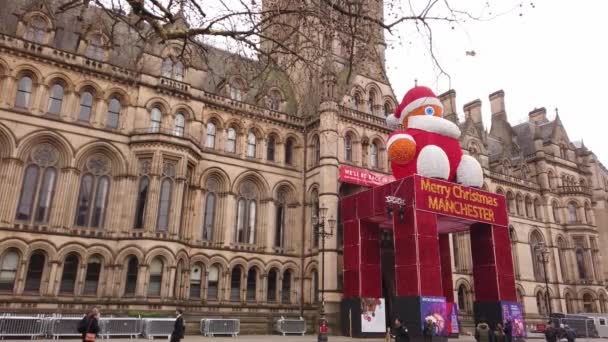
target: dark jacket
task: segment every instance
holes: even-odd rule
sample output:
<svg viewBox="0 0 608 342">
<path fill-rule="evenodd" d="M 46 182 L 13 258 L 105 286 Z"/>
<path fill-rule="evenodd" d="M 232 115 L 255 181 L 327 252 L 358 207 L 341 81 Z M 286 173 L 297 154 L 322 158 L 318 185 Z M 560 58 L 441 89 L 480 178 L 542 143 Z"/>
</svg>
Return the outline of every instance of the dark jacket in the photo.
<svg viewBox="0 0 608 342">
<path fill-rule="evenodd" d="M 409 334 L 406 328 L 403 325 L 397 328 L 393 328 L 392 335 L 393 338 L 394 336 L 395 342 L 409 342 L 410 340 Z"/>
<path fill-rule="evenodd" d="M 85 341 L 85 337 L 87 333 L 93 333 L 97 336 L 98 335 L 100 330 L 97 317 L 92 316 L 88 316 L 84 318 L 85 322 L 83 322 L 85 327 L 86 327 L 83 333 L 82 334 L 82 340 Z"/>
<path fill-rule="evenodd" d="M 557 336 L 558 330 L 551 326 L 548 326 L 545 331 L 545 337 L 547 342 L 557 342 L 557 340 L 558 334 Z"/>
<path fill-rule="evenodd" d="M 181 315 L 180 314 L 175 321 L 173 331 L 171 335 L 171 341 L 174 342 L 178 341 L 184 338 L 185 332 L 184 320 L 183 319 Z"/>
<path fill-rule="evenodd" d="M 492 340 L 493 334 L 492 334 L 489 326 L 485 323 L 479 323 L 476 328 L 475 337 L 475 339 L 479 342 L 489 342 Z"/>
</svg>

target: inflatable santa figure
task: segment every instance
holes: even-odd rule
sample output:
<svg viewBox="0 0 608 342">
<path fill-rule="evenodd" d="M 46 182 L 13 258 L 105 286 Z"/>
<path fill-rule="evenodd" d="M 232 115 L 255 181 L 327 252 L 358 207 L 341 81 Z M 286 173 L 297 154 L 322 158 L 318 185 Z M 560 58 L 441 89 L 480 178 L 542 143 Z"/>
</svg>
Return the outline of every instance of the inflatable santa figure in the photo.
<svg viewBox="0 0 608 342">
<path fill-rule="evenodd" d="M 459 142 L 460 130 L 456 124 L 443 118 L 443 107 L 441 102 L 429 87 L 417 86 L 407 92 L 394 114 L 386 118 L 390 127 L 397 127 L 401 123 L 405 129 L 394 131 L 389 137 L 387 145 L 388 155 L 393 173 L 396 179 L 400 179 L 415 174 L 431 178 L 437 178 L 473 187 L 481 187 L 483 183 L 483 171 L 477 160 L 468 155 L 463 155 Z"/>
</svg>

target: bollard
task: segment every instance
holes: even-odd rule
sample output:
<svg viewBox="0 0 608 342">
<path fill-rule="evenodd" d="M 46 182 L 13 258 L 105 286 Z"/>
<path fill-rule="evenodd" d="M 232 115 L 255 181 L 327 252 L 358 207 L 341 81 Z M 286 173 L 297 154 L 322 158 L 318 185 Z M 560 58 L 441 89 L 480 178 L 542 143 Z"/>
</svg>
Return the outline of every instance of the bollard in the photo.
<svg viewBox="0 0 608 342">
<path fill-rule="evenodd" d="M 327 323 L 324 317 L 323 317 L 319 319 L 319 325 L 318 342 L 327 342 L 328 340 L 328 330 Z"/>
</svg>

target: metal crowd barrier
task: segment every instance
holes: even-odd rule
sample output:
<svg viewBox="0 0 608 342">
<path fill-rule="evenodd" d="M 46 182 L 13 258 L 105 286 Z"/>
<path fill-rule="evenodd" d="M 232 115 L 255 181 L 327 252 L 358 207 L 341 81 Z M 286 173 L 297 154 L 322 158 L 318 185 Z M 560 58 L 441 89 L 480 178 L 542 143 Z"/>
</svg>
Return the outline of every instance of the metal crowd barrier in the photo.
<svg viewBox="0 0 608 342">
<path fill-rule="evenodd" d="M 58 339 L 62 337 L 81 336 L 81 334 L 77 331 L 79 323 L 82 319 L 82 317 L 54 317 L 50 318 L 47 318 L 48 326 L 47 334 L 52 337 L 53 340 Z"/>
<path fill-rule="evenodd" d="M 140 335 L 142 330 L 141 323 L 141 319 L 137 318 L 102 318 L 100 321 L 100 337 L 108 339 L 112 337 L 123 337 L 136 338 Z"/>
<path fill-rule="evenodd" d="M 143 320 L 143 334 L 145 338 L 152 339 L 155 337 L 170 337 L 174 327 L 175 318 L 147 318 Z"/>
<path fill-rule="evenodd" d="M 306 332 L 306 321 L 302 318 L 297 319 L 293 318 L 291 319 L 282 317 L 275 322 L 275 331 L 282 334 L 284 336 L 287 334 L 300 334 L 304 336 Z"/>
<path fill-rule="evenodd" d="M 12 316 L 4 315 L 0 317 L 0 338 L 11 337 L 28 337 L 32 340 L 46 335 L 47 320 L 42 317 L 28 316 Z"/>
<path fill-rule="evenodd" d="M 213 337 L 216 335 L 229 335 L 233 337 L 239 336 L 240 328 L 240 321 L 237 319 L 202 319 L 200 323 L 200 329 L 201 333 L 205 336 L 209 336 Z"/>
</svg>

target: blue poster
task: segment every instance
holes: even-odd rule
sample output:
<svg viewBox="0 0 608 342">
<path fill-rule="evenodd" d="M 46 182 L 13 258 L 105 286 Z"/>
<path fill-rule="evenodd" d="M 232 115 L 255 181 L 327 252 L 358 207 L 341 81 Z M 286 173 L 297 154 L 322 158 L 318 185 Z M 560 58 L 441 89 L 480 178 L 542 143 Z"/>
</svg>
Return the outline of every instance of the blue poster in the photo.
<svg viewBox="0 0 608 342">
<path fill-rule="evenodd" d="M 421 319 L 422 323 L 421 328 L 423 332 L 426 325 L 429 325 L 432 330 L 434 336 L 448 336 L 448 320 L 446 306 L 446 301 L 445 297 L 421 297 L 421 306 L 420 304 L 421 312 Z"/>
<path fill-rule="evenodd" d="M 510 321 L 513 327 L 512 332 L 512 336 L 517 337 L 526 337 L 525 324 L 523 316 L 523 312 L 520 303 L 516 302 L 501 302 L 503 314 L 503 321 L 505 322 Z"/>
</svg>

